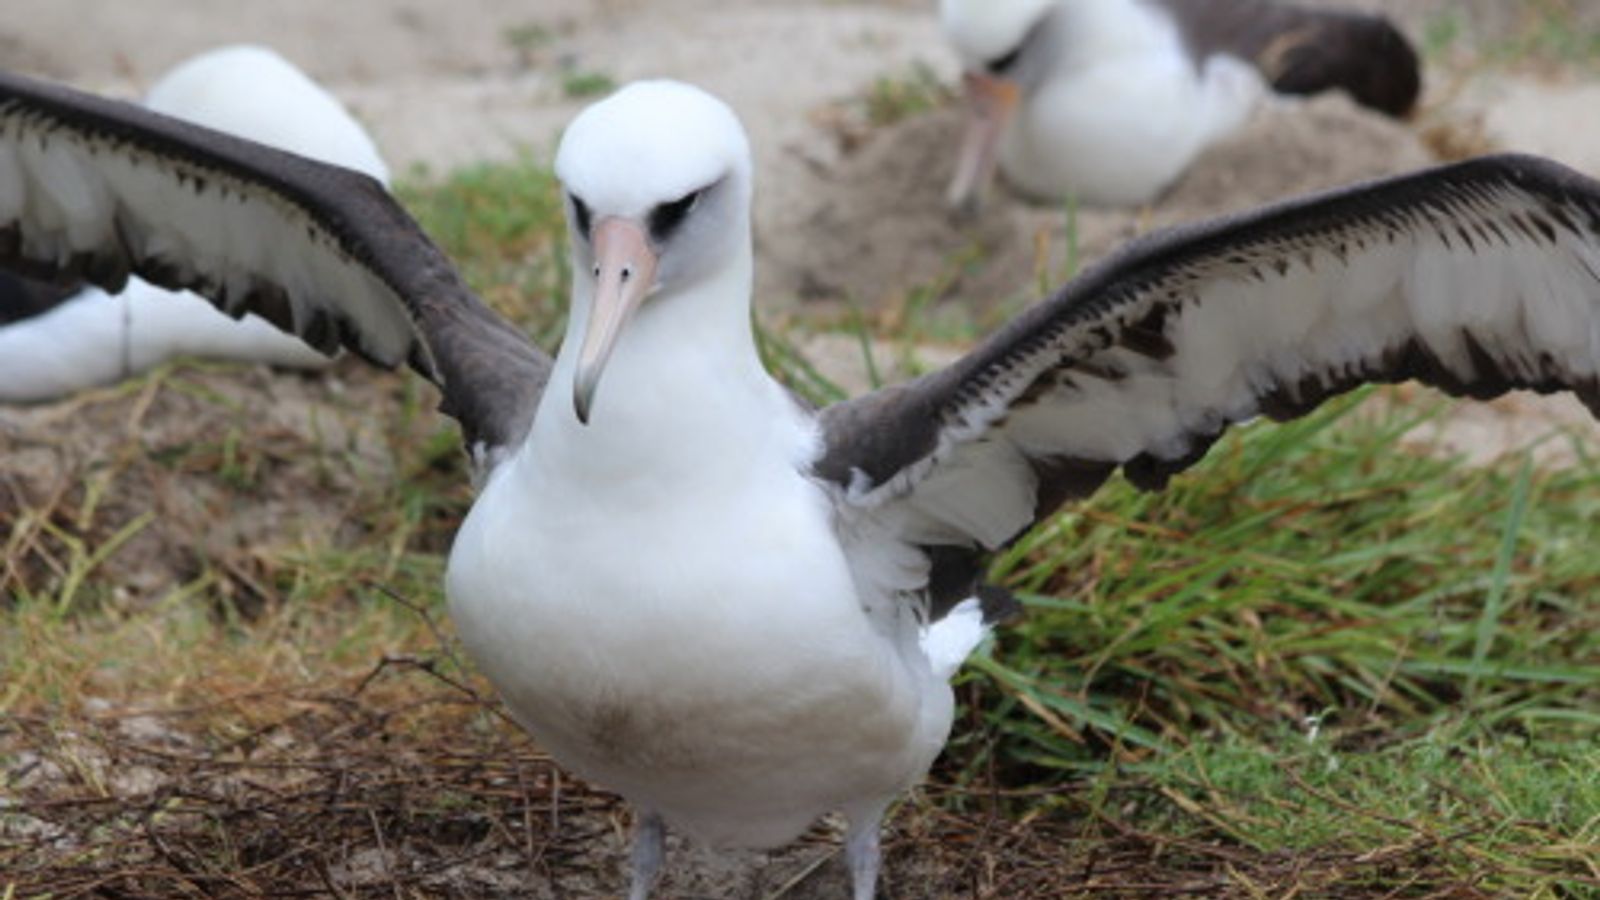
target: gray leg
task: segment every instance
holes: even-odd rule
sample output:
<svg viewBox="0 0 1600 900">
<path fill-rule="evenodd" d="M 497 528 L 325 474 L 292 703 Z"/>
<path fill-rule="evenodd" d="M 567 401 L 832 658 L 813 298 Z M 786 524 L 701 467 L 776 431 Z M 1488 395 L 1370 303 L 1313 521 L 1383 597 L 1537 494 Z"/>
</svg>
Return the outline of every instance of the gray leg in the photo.
<svg viewBox="0 0 1600 900">
<path fill-rule="evenodd" d="M 880 834 L 886 804 L 852 817 L 846 836 L 846 859 L 851 875 L 853 900 L 874 900 L 881 859 Z"/>
<path fill-rule="evenodd" d="M 632 879 L 628 897 L 632 900 L 646 900 L 657 879 L 664 860 L 664 825 L 657 813 L 641 810 L 636 823 L 631 854 Z"/>
</svg>

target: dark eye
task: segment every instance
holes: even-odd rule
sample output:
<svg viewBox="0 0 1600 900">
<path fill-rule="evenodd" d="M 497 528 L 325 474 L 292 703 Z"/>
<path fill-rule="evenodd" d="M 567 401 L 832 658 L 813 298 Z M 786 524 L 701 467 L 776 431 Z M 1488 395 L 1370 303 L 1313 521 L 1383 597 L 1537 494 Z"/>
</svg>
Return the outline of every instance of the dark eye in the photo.
<svg viewBox="0 0 1600 900">
<path fill-rule="evenodd" d="M 657 205 L 649 214 L 649 228 L 653 239 L 658 243 L 664 242 L 679 228 L 688 214 L 694 207 L 704 191 L 696 189 L 678 200 Z"/>
<path fill-rule="evenodd" d="M 1026 43 L 1026 41 L 1008 53 L 987 63 L 986 68 L 993 75 L 1002 75 L 1016 64 Z"/>
<path fill-rule="evenodd" d="M 585 203 L 574 194 L 568 194 L 571 203 L 573 223 L 580 234 L 586 237 L 590 234 L 591 220 L 590 210 Z"/>
</svg>

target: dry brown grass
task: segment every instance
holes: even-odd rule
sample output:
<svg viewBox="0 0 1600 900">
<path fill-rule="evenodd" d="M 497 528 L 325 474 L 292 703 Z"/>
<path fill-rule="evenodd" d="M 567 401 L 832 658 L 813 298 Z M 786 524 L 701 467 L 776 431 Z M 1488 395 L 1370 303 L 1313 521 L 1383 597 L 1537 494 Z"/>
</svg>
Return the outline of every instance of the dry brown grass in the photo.
<svg viewBox="0 0 1600 900">
<path fill-rule="evenodd" d="M 99 701 L 1 718 L 0 896 L 157 898 L 303 896 L 396 898 L 614 896 L 623 889 L 627 813 L 616 800 L 564 775 L 484 696 L 482 684 L 460 672 L 445 635 L 420 607 L 392 598 L 431 646 L 382 657 L 363 671 L 320 671 L 292 689 L 247 689 L 215 682 L 187 686 L 182 703 L 130 708 Z M 1137 777 L 1121 777 L 1108 793 L 1080 781 L 1011 791 L 984 780 L 957 787 L 942 777 L 893 815 L 885 840 L 887 898 L 1222 897 L 1493 897 L 1494 859 L 1463 871 L 1454 846 L 1467 836 L 1413 831 L 1385 846 L 1264 852 L 1238 843 L 1226 823 L 1237 811 L 1225 795 L 1200 803 Z M 663 896 L 807 900 L 844 895 L 836 834 L 823 825 L 798 844 L 767 857 L 722 858 L 675 844 Z M 1152 807 L 1165 807 L 1168 827 L 1150 831 Z M 970 697 L 974 711 L 997 698 Z M 1350 816 L 1382 815 L 1351 807 Z"/>
</svg>

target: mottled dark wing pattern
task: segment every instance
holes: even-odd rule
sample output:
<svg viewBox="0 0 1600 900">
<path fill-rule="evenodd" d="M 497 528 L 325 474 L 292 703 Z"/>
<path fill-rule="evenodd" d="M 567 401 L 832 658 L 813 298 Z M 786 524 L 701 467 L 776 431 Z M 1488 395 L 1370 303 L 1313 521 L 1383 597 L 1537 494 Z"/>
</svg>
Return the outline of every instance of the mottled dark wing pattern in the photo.
<svg viewBox="0 0 1600 900">
<path fill-rule="evenodd" d="M 892 535 L 912 546 L 942 548 L 917 575 L 958 596 L 971 587 L 984 551 L 1003 546 L 1066 500 L 1088 495 L 1119 467 L 1133 484 L 1153 490 L 1199 459 L 1228 425 L 1262 414 L 1281 419 L 1302 415 L 1328 397 L 1364 383 L 1416 379 L 1456 395 L 1489 398 L 1518 387 L 1543 392 L 1572 390 L 1593 410 L 1600 410 L 1600 184 L 1552 162 L 1500 155 L 1354 187 L 1147 236 L 1082 275 L 946 369 L 824 410 L 825 449 L 814 471 L 838 488 L 840 514 L 854 532 Z"/>
<path fill-rule="evenodd" d="M 61 283 L 42 281 L 23 277 L 0 270 L 0 328 L 48 312 L 83 289 L 82 283 L 72 281 Z"/>
<path fill-rule="evenodd" d="M 524 435 L 550 367 L 550 359 L 470 293 L 448 260 L 380 184 L 366 175 L 270 148 L 122 103 L 0 72 L 0 267 L 55 282 L 79 278 L 118 292 L 132 273 L 166 288 L 194 290 L 236 317 L 252 311 L 327 353 L 342 345 L 385 367 L 405 361 L 444 390 L 443 410 L 460 421 L 474 450 L 490 452 Z"/>
<path fill-rule="evenodd" d="M 1415 104 L 1421 88 L 1420 60 L 1407 38 L 1384 16 L 1298 5 L 1271 0 L 1155 0 L 1173 13 L 1187 44 L 1198 60 L 1221 52 L 1255 63 L 1277 92 L 1304 96 L 1332 89 L 1345 89 L 1361 104 L 1396 117 L 1407 115 Z"/>
</svg>

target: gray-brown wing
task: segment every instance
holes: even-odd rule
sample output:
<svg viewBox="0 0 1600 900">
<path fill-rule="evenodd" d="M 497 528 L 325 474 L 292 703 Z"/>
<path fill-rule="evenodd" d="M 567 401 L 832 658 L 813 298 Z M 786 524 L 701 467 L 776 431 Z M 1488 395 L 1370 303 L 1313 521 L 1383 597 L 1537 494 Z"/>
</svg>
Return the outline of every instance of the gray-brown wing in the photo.
<svg viewBox="0 0 1600 900">
<path fill-rule="evenodd" d="M 1385 17 L 1352 11 L 1304 6 L 1270 0 L 1156 0 L 1174 15 L 1187 45 L 1199 60 L 1221 52 L 1255 63 L 1278 93 L 1309 95 L 1332 89 L 1346 89 L 1359 103 L 1398 118 L 1410 112 L 1421 90 L 1420 60 L 1407 38 Z"/>
<path fill-rule="evenodd" d="M 1345 189 L 1147 236 L 1085 273 L 944 370 L 824 410 L 825 449 L 815 474 L 838 487 L 838 506 L 854 532 L 895 536 L 910 546 L 942 548 L 921 575 L 958 596 L 971 587 L 984 551 L 1003 546 L 1067 499 L 1086 497 L 1119 467 L 1134 485 L 1153 490 L 1200 458 L 1228 425 L 1263 414 L 1282 420 L 1303 414 L 1328 397 L 1365 383 L 1416 379 L 1456 395 L 1489 398 L 1519 387 L 1544 392 L 1570 390 L 1600 413 L 1600 184 L 1545 159 L 1501 155 Z"/>
<path fill-rule="evenodd" d="M 49 282 L 82 279 L 117 292 L 132 273 L 166 288 L 194 290 L 236 318 L 252 311 L 327 353 L 342 345 L 383 366 L 407 362 L 443 390 L 443 410 L 459 420 L 476 455 L 488 456 L 524 435 L 551 365 L 548 357 L 469 292 L 451 263 L 380 184 L 370 177 L 180 121 L 135 106 L 0 72 L 0 266 Z"/>
</svg>

